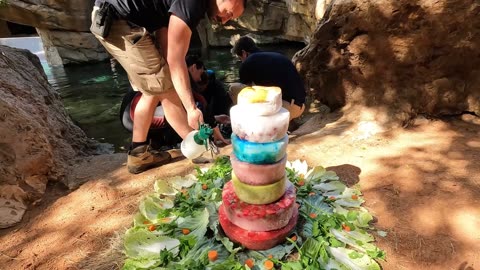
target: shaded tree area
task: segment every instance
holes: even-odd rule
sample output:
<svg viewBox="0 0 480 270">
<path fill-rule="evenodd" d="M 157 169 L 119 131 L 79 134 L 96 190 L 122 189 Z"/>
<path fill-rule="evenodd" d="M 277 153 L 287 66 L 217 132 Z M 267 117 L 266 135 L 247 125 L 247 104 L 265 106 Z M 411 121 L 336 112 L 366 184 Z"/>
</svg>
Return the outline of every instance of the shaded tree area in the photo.
<svg viewBox="0 0 480 270">
<path fill-rule="evenodd" d="M 363 108 L 367 107 L 376 110 L 377 120 L 385 124 L 407 125 L 418 113 L 432 116 L 453 115 L 468 112 L 480 115 L 480 2 L 472 0 L 428 1 L 414 0 L 392 1 L 372 1 L 360 0 L 346 1 L 334 0 L 330 4 L 323 19 L 318 25 L 308 45 L 296 54 L 293 59 L 311 91 L 311 95 L 333 109 L 358 107 Z"/>
</svg>

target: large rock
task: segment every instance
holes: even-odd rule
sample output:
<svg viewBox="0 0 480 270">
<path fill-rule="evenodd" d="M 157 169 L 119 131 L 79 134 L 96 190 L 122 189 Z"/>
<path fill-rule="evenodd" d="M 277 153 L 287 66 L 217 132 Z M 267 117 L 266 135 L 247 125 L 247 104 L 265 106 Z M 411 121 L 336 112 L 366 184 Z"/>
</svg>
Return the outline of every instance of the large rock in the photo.
<svg viewBox="0 0 480 270">
<path fill-rule="evenodd" d="M 450 114 L 457 114 L 467 111 L 480 115 L 480 59 L 479 55 L 480 33 L 480 2 L 472 0 L 432 1 L 404 0 L 400 1 L 380 0 L 376 1 L 360 0 L 337 1 L 332 2 L 324 18 L 315 31 L 309 44 L 295 56 L 294 61 L 315 96 L 334 110 L 349 104 L 348 108 L 357 106 L 374 109 L 376 115 L 384 117 L 381 121 L 402 124 L 407 124 L 418 113 L 436 116 Z"/>
<path fill-rule="evenodd" d="M 80 1 L 63 0 L 49 1 L 31 0 L 27 1 L 17 0 L 8 0 L 7 4 L 0 8 L 0 19 L 24 25 L 35 27 L 42 40 L 48 63 L 53 66 L 87 62 L 103 61 L 109 57 L 103 48 L 90 32 L 89 29 L 91 22 L 91 12 L 94 4 L 94 0 Z"/>
<path fill-rule="evenodd" d="M 49 64 L 54 66 L 59 65 L 64 65 L 100 61 L 110 57 L 104 48 L 90 32 L 75 32 L 51 30 L 37 28 L 37 32 L 41 38 L 45 53 Z"/>
<path fill-rule="evenodd" d="M 8 0 L 6 6 L 0 8 L 0 19 L 35 27 L 42 38 L 49 64 L 54 65 L 105 60 L 108 56 L 98 42 L 89 32 L 90 21 L 90 13 L 95 0 L 82 1 L 62 0 L 43 1 L 37 0 Z M 204 47 L 213 46 L 230 46 L 230 37 L 235 34 L 253 33 L 264 42 L 298 41 L 305 42 L 312 33 L 318 20 L 323 16 L 325 4 L 332 0 L 287 0 L 283 1 L 265 0 L 249 0 L 244 15 L 235 21 L 219 27 L 213 30 L 208 21 L 202 24 L 199 30 L 201 39 L 204 43 Z"/>
<path fill-rule="evenodd" d="M 253 34 L 258 37 L 257 41 L 262 40 L 275 43 L 285 41 L 298 41 L 302 42 L 306 41 L 313 32 L 318 21 L 323 15 L 325 3 L 331 0 L 307 0 L 297 1 L 293 0 L 277 1 L 252 0 L 247 2 L 247 8 L 242 16 L 235 21 L 229 22 L 226 26 L 220 27 L 214 31 L 207 28 L 208 35 L 207 44 L 213 46 L 229 46 L 230 36 L 237 34 Z"/>
<path fill-rule="evenodd" d="M 0 38 L 10 37 L 11 35 L 11 33 L 9 29 L 6 21 L 0 20 Z"/>
<path fill-rule="evenodd" d="M 88 32 L 90 25 L 90 14 L 95 1 L 95 0 L 74 1 L 70 0 L 53 0 L 48 1 L 40 0 L 30 0 L 26 1 L 18 0 L 7 0 L 5 5 L 0 7 L 0 18 L 4 20 L 19 24 L 32 26 L 36 28 L 61 30 L 83 32 Z"/>
<path fill-rule="evenodd" d="M 19 221 L 27 207 L 28 203 L 38 201 L 46 190 L 47 181 L 57 181 L 63 178 L 69 165 L 73 163 L 76 157 L 86 152 L 91 145 L 84 133 L 79 127 L 75 126 L 67 114 L 58 95 L 49 84 L 38 57 L 27 51 L 0 46 L 0 111 L 0 228 L 8 227 Z"/>
</svg>

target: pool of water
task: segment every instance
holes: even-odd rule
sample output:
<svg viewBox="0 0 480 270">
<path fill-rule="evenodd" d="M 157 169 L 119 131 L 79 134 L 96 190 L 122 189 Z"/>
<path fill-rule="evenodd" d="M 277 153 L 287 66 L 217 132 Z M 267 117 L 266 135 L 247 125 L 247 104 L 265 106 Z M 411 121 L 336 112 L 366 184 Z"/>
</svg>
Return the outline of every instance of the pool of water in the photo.
<svg viewBox="0 0 480 270">
<path fill-rule="evenodd" d="M 59 93 L 68 112 L 77 125 L 81 127 L 89 137 L 101 142 L 113 144 L 116 151 L 123 151 L 129 144 L 131 134 L 123 128 L 120 121 L 119 112 L 122 99 L 130 86 L 125 71 L 113 61 L 101 63 L 62 67 L 51 67 L 44 63 L 44 68 L 50 83 Z M 230 55 L 230 48 L 214 48 L 203 53 L 203 59 L 207 67 L 215 71 L 217 78 L 226 83 L 238 82 L 238 70 L 240 62 Z M 302 47 L 298 44 L 285 45 L 265 48 L 265 49 L 282 52 L 290 57 Z"/>
</svg>

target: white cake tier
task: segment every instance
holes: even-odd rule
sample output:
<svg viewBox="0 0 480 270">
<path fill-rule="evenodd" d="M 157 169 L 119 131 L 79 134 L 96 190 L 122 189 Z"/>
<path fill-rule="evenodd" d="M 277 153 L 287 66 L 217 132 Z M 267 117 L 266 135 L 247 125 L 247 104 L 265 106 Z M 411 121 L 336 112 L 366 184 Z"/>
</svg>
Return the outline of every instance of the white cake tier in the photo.
<svg viewBox="0 0 480 270">
<path fill-rule="evenodd" d="M 251 86 L 245 88 L 238 94 L 237 99 L 237 104 L 242 105 L 249 114 L 256 115 L 270 115 L 274 114 L 278 112 L 282 106 L 282 100 L 281 89 L 278 87 Z"/>
<path fill-rule="evenodd" d="M 234 133 L 241 139 L 253 142 L 271 142 L 280 140 L 284 137 L 288 129 L 290 115 L 289 111 L 284 108 L 282 108 L 275 114 L 263 116 L 253 116 L 248 109 L 241 105 L 234 105 L 230 111 L 230 115 L 233 133 Z"/>
</svg>

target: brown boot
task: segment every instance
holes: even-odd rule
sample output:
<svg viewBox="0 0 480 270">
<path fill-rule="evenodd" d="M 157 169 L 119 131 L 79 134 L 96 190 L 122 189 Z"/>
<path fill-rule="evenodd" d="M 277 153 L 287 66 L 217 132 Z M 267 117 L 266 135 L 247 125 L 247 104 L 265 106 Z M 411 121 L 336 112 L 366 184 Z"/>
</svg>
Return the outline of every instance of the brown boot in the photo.
<svg viewBox="0 0 480 270">
<path fill-rule="evenodd" d="M 171 157 L 169 153 L 158 151 L 151 149 L 149 145 L 141 145 L 132 150 L 128 151 L 127 167 L 128 171 L 133 174 L 137 174 L 142 172 L 148 169 L 159 166 L 165 164 L 170 161 Z"/>
</svg>

